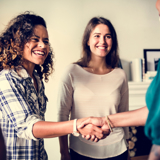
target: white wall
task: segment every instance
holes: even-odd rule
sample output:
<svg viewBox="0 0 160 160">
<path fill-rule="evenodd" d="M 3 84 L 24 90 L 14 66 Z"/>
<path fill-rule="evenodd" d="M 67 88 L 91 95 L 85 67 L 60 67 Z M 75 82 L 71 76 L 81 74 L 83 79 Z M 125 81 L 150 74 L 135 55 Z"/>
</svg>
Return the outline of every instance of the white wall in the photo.
<svg viewBox="0 0 160 160">
<path fill-rule="evenodd" d="M 56 114 L 57 110 L 56 105 L 57 88 L 59 80 L 61 74 L 65 68 L 65 66 L 79 59 L 80 55 L 81 47 L 81 40 L 84 29 L 89 20 L 94 16 L 103 16 L 111 20 L 117 32 L 119 42 L 120 56 L 124 63 L 124 67 L 126 70 L 127 74 L 129 74 L 127 70 L 128 64 L 133 58 L 143 58 L 143 49 L 155 49 L 160 48 L 160 25 L 158 19 L 158 13 L 155 8 L 155 4 L 156 0 L 87 0 L 20 0 L 0 0 L 0 30 L 1 32 L 10 19 L 18 14 L 27 10 L 32 11 L 42 16 L 46 20 L 51 44 L 54 50 L 56 59 L 55 67 L 55 71 L 50 80 L 46 85 L 46 93 L 49 99 L 48 107 L 46 115 L 46 120 L 52 121 L 56 121 L 57 116 Z M 58 138 L 45 140 L 45 145 L 49 156 L 49 160 L 56 160 L 60 159 L 59 149 Z"/>
</svg>

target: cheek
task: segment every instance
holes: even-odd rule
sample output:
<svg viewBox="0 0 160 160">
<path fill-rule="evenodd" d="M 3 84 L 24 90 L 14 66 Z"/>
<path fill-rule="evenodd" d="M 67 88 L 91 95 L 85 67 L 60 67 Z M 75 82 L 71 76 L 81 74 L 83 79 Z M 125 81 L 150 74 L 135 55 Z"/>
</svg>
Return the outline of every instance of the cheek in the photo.
<svg viewBox="0 0 160 160">
<path fill-rule="evenodd" d="M 24 47 L 23 54 L 24 56 L 27 55 L 28 51 L 29 53 L 29 48 L 26 44 Z"/>
<path fill-rule="evenodd" d="M 31 45 L 28 43 L 26 43 L 24 47 L 24 52 L 29 52 L 31 49 Z"/>
<path fill-rule="evenodd" d="M 31 43 L 26 43 L 24 47 L 24 48 L 29 49 L 33 46 L 32 45 Z"/>
<path fill-rule="evenodd" d="M 50 51 L 50 47 L 48 45 L 47 50 L 47 56 Z"/>
<path fill-rule="evenodd" d="M 112 47 L 112 43 L 113 44 L 111 39 L 110 41 L 109 39 L 108 44 L 108 45 Z"/>
</svg>

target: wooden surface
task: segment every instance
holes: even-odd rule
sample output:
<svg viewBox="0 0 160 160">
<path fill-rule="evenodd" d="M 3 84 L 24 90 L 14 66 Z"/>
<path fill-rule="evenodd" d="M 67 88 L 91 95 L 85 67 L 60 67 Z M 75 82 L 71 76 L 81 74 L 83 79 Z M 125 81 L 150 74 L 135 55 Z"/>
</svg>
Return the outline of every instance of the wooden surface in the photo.
<svg viewBox="0 0 160 160">
<path fill-rule="evenodd" d="M 131 160 L 148 160 L 148 155 L 144 155 L 146 156 L 142 156 L 132 157 Z"/>
</svg>

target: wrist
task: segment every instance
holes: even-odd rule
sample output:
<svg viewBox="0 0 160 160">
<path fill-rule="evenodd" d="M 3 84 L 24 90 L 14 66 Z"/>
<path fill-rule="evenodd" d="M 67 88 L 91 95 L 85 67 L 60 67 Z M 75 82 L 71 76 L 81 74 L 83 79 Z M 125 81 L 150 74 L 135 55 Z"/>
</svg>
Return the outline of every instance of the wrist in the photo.
<svg viewBox="0 0 160 160">
<path fill-rule="evenodd" d="M 74 119 L 73 124 L 73 130 L 72 134 L 77 137 L 80 135 L 79 131 L 77 129 L 77 125 L 78 127 L 77 123 L 77 119 Z"/>
<path fill-rule="evenodd" d="M 114 123 L 113 125 L 112 118 L 111 119 L 112 115 L 108 115 L 108 118 L 110 122 L 111 127 L 114 128 L 115 128 Z M 106 119 L 106 121 L 107 121 L 107 120 Z"/>
<path fill-rule="evenodd" d="M 104 124 L 107 124 L 107 120 L 106 117 L 102 117 L 102 120 Z"/>
<path fill-rule="evenodd" d="M 111 115 L 109 115 L 107 116 L 110 123 L 111 128 L 115 128 L 111 120 Z M 103 122 L 106 124 L 108 124 L 106 116 L 104 117 L 102 117 Z"/>
</svg>

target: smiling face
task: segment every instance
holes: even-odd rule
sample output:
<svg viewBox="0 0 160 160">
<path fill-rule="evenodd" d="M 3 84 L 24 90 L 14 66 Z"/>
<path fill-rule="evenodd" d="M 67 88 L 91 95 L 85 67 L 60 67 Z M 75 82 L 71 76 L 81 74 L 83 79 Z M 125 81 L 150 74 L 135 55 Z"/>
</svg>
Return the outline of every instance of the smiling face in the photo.
<svg viewBox="0 0 160 160">
<path fill-rule="evenodd" d="M 88 43 L 89 48 L 90 46 L 91 56 L 106 57 L 106 56 L 110 51 L 112 47 L 112 39 L 110 31 L 107 25 L 102 24 L 98 24 L 93 30 L 90 35 Z"/>
<path fill-rule="evenodd" d="M 34 69 L 35 64 L 40 65 L 42 65 L 43 64 L 45 60 L 48 55 L 49 51 L 49 44 L 48 33 L 45 27 L 41 25 L 36 25 L 34 28 L 33 34 L 30 39 L 24 46 L 23 58 L 24 58 L 23 66 L 27 69 L 28 67 L 33 66 Z"/>
</svg>

